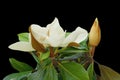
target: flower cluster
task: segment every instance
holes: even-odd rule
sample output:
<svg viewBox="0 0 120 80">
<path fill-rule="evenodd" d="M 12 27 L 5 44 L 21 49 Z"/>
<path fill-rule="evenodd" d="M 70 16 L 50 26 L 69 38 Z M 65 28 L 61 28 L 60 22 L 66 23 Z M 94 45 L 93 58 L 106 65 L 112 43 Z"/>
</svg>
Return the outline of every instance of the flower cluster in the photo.
<svg viewBox="0 0 120 80">
<path fill-rule="evenodd" d="M 76 31 L 74 31 L 67 36 L 65 35 L 67 34 L 66 30 L 64 31 L 60 25 L 58 20 L 56 17 L 52 23 L 47 25 L 46 27 L 42 27 L 36 24 L 34 24 L 30 25 L 29 30 L 29 42 L 21 41 L 15 43 L 9 46 L 9 48 L 14 50 L 25 51 L 27 52 L 36 50 L 42 52 L 44 52 L 47 47 L 66 47 L 70 45 L 71 44 L 75 45 L 79 45 L 79 43 L 86 39 L 88 35 L 88 32 L 84 29 L 80 27 L 78 27 L 74 30 Z"/>
<path fill-rule="evenodd" d="M 11 58 L 9 59 L 12 66 L 12 67 L 18 71 L 20 71 L 18 73 L 14 73 L 7 76 L 2 80 L 6 80 L 49 80 L 47 79 L 52 80 L 97 80 L 97 78 L 96 74 L 94 70 L 94 60 L 93 58 L 95 49 L 98 45 L 100 43 L 101 37 L 101 33 L 98 21 L 98 19 L 96 18 L 89 32 L 85 29 L 81 27 L 77 27 L 73 32 L 68 32 L 61 27 L 57 18 L 55 18 L 52 23 L 49 24 L 45 27 L 41 27 L 40 25 L 34 24 L 30 25 L 29 30 L 29 32 L 22 33 L 18 34 L 18 37 L 19 41 L 12 44 L 8 46 L 10 48 L 9 49 L 21 51 L 25 52 L 29 52 L 33 57 L 37 63 L 36 67 L 34 68 L 27 64 L 23 62 L 21 62 L 13 58 Z"/>
</svg>

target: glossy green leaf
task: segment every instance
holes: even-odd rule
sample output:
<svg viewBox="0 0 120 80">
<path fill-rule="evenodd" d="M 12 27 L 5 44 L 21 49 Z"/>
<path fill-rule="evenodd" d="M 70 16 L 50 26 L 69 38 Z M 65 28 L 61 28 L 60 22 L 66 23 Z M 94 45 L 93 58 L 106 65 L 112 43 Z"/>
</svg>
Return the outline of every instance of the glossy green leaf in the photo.
<svg viewBox="0 0 120 80">
<path fill-rule="evenodd" d="M 27 80 L 44 80 L 43 77 L 44 79 L 44 74 L 45 70 L 41 68 L 38 69 L 38 70 L 34 72 L 29 76 Z"/>
<path fill-rule="evenodd" d="M 40 61 L 40 66 L 41 64 L 42 68 L 49 66 L 52 62 L 52 59 L 50 58 L 48 58 L 42 61 Z"/>
<path fill-rule="evenodd" d="M 84 57 L 82 56 L 86 53 L 78 53 L 71 55 L 66 55 L 68 56 L 62 55 L 65 57 L 58 59 L 61 60 L 73 60 L 77 59 L 81 57 Z"/>
<path fill-rule="evenodd" d="M 29 40 L 29 33 L 25 32 L 26 33 L 19 33 L 18 36 L 19 41 L 24 41 L 28 42 Z"/>
<path fill-rule="evenodd" d="M 108 67 L 104 65 L 98 64 L 100 71 L 101 77 L 100 75 L 99 80 L 120 80 L 120 74 L 114 70 L 109 67 Z"/>
<path fill-rule="evenodd" d="M 76 47 L 76 48 L 84 50 L 88 50 L 88 37 L 83 41 L 81 42 L 79 47 Z"/>
<path fill-rule="evenodd" d="M 61 63 L 63 64 L 59 63 L 60 68 L 60 72 L 62 76 L 63 80 L 89 80 L 89 77 L 88 73 L 82 65 L 75 62 L 69 62 L 65 63 Z"/>
<path fill-rule="evenodd" d="M 49 64 L 51 65 L 47 66 L 45 70 L 46 70 L 44 77 L 44 79 L 42 80 L 49 80 L 47 79 L 52 80 L 58 80 L 58 76 L 57 72 L 54 67 L 53 64 Z"/>
<path fill-rule="evenodd" d="M 59 72 L 58 75 L 58 80 L 63 80 L 62 76 Z"/>
<path fill-rule="evenodd" d="M 41 61 L 48 58 L 50 54 L 49 50 L 48 52 L 44 53 L 40 53 L 40 56 L 39 57 Z"/>
<path fill-rule="evenodd" d="M 70 53 L 68 54 L 73 53 L 77 53 L 88 52 L 88 50 L 79 49 L 74 47 L 69 47 L 63 50 L 58 51 L 59 53 L 63 54 Z"/>
<path fill-rule="evenodd" d="M 9 60 L 11 65 L 12 65 L 13 68 L 20 72 L 29 71 L 33 70 L 33 68 L 29 65 L 23 62 L 21 62 L 13 58 L 10 58 Z"/>
<path fill-rule="evenodd" d="M 30 72 L 32 71 L 28 71 L 26 72 L 14 73 L 10 74 L 3 78 L 3 80 L 26 80 L 27 76 L 32 73 Z"/>
<path fill-rule="evenodd" d="M 89 76 L 89 80 L 93 80 L 94 76 L 94 64 L 92 62 L 87 69 L 88 74 Z"/>
<path fill-rule="evenodd" d="M 28 80 L 58 80 L 58 76 L 57 72 L 54 67 L 51 61 L 49 60 L 51 59 L 45 59 L 45 60 L 40 63 L 42 64 L 39 64 L 35 72 L 32 73 L 28 78 Z"/>
</svg>

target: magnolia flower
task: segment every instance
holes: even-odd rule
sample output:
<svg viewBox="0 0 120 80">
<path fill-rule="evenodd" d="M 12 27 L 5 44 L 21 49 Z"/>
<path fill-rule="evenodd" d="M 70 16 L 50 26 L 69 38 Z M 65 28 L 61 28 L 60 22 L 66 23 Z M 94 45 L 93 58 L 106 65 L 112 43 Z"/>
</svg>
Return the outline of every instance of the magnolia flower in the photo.
<svg viewBox="0 0 120 80">
<path fill-rule="evenodd" d="M 90 30 L 89 37 L 89 42 L 90 47 L 89 50 L 90 48 L 89 53 L 91 56 L 94 56 L 96 45 L 97 47 L 100 42 L 101 38 L 101 32 L 99 24 L 98 19 L 96 18 Z"/>
<path fill-rule="evenodd" d="M 65 38 L 66 33 L 67 32 L 63 30 L 59 23 L 58 19 L 56 17 L 52 23 L 47 25 L 46 27 L 42 27 L 36 24 L 32 24 L 29 28 L 29 30 L 31 37 L 31 41 L 26 44 L 30 44 L 28 45 L 24 44 L 26 45 L 24 45 L 23 42 L 20 42 L 13 44 L 10 46 L 8 47 L 11 49 L 23 51 L 23 50 L 25 51 L 29 51 L 24 49 L 23 48 L 24 47 L 26 47 L 26 49 L 27 49 L 27 47 L 31 50 L 30 51 L 33 50 L 35 49 L 36 50 L 41 51 L 45 51 L 45 48 L 50 46 L 53 47 L 67 47 L 70 43 L 74 43 L 78 44 L 84 40 L 85 40 L 88 35 L 88 32 L 84 29 L 80 27 L 78 27 L 71 33 L 66 37 Z M 20 48 L 19 45 L 21 45 L 21 46 Z M 24 46 L 22 47 L 22 45 Z M 15 47 L 16 46 L 18 47 Z"/>
<path fill-rule="evenodd" d="M 98 19 L 96 18 L 90 30 L 89 37 L 89 44 L 92 46 L 98 46 L 99 42 L 100 44 L 101 36 L 101 32 L 99 24 Z"/>
</svg>

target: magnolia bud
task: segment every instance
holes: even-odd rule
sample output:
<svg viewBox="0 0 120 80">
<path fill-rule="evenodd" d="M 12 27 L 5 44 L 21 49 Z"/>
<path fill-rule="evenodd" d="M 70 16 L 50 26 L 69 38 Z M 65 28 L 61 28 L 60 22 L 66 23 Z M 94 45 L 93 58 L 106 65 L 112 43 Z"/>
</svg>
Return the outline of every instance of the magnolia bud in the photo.
<svg viewBox="0 0 120 80">
<path fill-rule="evenodd" d="M 89 33 L 89 45 L 92 46 L 96 46 L 94 47 L 98 46 L 99 42 L 100 44 L 101 36 L 101 32 L 99 24 L 98 19 L 96 18 L 93 24 Z"/>
</svg>

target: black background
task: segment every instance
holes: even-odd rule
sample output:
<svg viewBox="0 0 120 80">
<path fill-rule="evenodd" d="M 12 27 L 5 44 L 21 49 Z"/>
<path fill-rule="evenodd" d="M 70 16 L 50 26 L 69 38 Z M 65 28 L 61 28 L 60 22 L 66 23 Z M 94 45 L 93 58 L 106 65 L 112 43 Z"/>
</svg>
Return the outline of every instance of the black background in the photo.
<svg viewBox="0 0 120 80">
<path fill-rule="evenodd" d="M 103 6 L 103 4 L 94 4 L 88 5 L 86 4 L 82 6 L 75 4 L 74 8 L 72 4 L 66 5 L 64 6 L 66 7 L 60 7 L 60 8 L 57 6 L 63 6 L 62 4 L 58 5 L 54 5 L 51 9 L 50 4 L 49 6 L 43 5 L 44 6 L 39 6 L 40 4 L 33 5 L 31 4 L 27 5 L 27 8 L 22 6 L 22 4 L 18 4 L 21 6 L 19 8 L 17 3 L 16 5 L 10 5 L 3 8 L 1 14 L 2 14 L 0 19 L 1 23 L 0 30 L 0 77 L 2 78 L 7 75 L 11 73 L 16 72 L 11 66 L 9 63 L 9 58 L 13 57 L 21 61 L 23 61 L 33 66 L 36 64 L 31 55 L 28 53 L 21 52 L 17 51 L 13 51 L 9 49 L 8 50 L 8 45 L 17 41 L 18 41 L 17 34 L 23 32 L 28 32 L 28 27 L 32 24 L 38 24 L 42 26 L 46 26 L 47 24 L 52 22 L 55 17 L 57 17 L 59 20 L 60 24 L 63 28 L 63 29 L 68 31 L 72 31 L 77 27 L 79 26 L 88 30 L 88 33 L 92 25 L 94 20 L 96 17 L 98 18 L 101 30 L 101 41 L 97 48 L 96 49 L 94 59 L 100 63 L 108 66 L 120 73 L 120 67 L 119 48 L 120 43 L 119 34 L 120 20 L 119 15 L 118 8 L 116 5 L 113 7 L 109 7 L 112 5 L 108 4 Z M 93 7 L 89 7 L 92 5 L 94 5 Z M 41 10 L 41 7 L 45 7 L 43 8 Z M 17 9 L 16 7 L 17 5 Z M 99 7 L 100 5 L 100 9 Z"/>
</svg>

